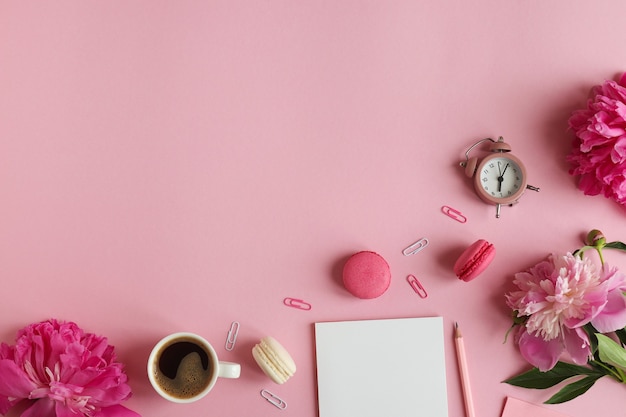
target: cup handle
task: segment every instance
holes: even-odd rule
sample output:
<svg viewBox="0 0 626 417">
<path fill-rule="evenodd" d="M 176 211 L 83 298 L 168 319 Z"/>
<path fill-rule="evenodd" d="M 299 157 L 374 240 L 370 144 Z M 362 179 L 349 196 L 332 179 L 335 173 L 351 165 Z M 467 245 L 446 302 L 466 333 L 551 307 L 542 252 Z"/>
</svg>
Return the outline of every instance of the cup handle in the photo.
<svg viewBox="0 0 626 417">
<path fill-rule="evenodd" d="M 240 368 L 241 370 L 240 364 L 236 363 L 223 361 L 219 361 L 219 368 L 218 377 L 233 379 L 235 378 L 239 378 L 240 374 Z"/>
</svg>

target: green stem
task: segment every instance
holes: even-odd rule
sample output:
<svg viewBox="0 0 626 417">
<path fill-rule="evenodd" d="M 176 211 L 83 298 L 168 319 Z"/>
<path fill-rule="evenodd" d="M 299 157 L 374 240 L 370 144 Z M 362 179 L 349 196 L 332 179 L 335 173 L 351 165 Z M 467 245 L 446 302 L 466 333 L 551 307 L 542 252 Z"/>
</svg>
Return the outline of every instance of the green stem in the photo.
<svg viewBox="0 0 626 417">
<path fill-rule="evenodd" d="M 626 376 L 623 371 L 617 368 L 611 367 L 600 361 L 595 361 L 595 360 L 590 362 L 606 370 L 607 375 L 611 377 L 621 383 L 626 383 Z"/>
<path fill-rule="evenodd" d="M 596 248 L 596 249 L 598 253 L 601 264 L 602 265 L 604 265 L 604 258 L 602 253 L 602 249 L 599 247 Z"/>
</svg>

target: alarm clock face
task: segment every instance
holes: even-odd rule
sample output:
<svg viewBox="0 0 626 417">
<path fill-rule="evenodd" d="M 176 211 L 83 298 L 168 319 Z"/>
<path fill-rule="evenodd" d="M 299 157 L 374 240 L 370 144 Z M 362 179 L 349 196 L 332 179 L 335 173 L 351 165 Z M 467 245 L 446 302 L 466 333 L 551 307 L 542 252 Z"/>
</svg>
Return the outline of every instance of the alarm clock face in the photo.
<svg viewBox="0 0 626 417">
<path fill-rule="evenodd" d="M 482 161 L 478 167 L 475 176 L 475 187 L 479 195 L 484 201 L 496 204 L 511 204 L 517 201 L 524 191 L 526 187 L 526 172 L 524 166 L 521 161 L 512 155 L 508 154 L 490 155 Z"/>
</svg>

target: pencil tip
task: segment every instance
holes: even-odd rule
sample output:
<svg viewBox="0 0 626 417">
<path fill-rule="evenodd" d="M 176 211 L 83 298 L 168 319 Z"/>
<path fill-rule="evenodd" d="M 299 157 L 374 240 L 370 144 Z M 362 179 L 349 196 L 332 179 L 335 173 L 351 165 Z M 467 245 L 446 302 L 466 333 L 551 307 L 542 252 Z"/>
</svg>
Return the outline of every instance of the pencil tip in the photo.
<svg viewBox="0 0 626 417">
<path fill-rule="evenodd" d="M 455 322 L 455 328 L 459 329 L 458 328 L 458 322 Z"/>
</svg>

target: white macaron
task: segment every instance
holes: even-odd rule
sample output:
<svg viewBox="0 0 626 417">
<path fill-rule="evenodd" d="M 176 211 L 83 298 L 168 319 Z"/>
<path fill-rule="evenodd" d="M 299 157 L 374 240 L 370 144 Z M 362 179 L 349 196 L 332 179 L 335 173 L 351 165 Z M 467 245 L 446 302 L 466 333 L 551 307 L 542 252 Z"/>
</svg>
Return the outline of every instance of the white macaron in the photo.
<svg viewBox="0 0 626 417">
<path fill-rule="evenodd" d="M 278 384 L 283 384 L 296 372 L 296 364 L 285 348 L 273 337 L 268 336 L 261 339 L 261 341 L 253 347 L 252 352 L 254 359 L 265 374 Z"/>
</svg>

